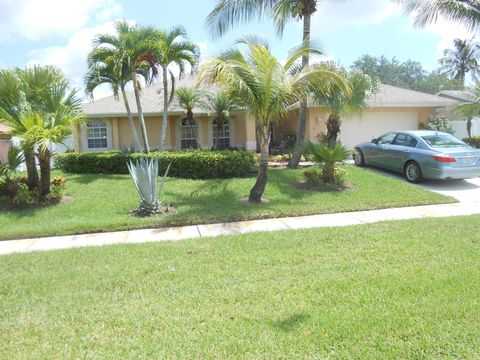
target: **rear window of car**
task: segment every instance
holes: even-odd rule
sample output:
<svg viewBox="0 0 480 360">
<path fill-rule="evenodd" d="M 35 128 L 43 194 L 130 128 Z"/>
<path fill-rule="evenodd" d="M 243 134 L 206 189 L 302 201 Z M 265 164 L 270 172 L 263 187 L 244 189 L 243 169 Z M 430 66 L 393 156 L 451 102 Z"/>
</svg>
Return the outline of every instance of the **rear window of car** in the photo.
<svg viewBox="0 0 480 360">
<path fill-rule="evenodd" d="M 452 135 L 444 134 L 437 134 L 433 135 L 426 135 L 421 137 L 426 143 L 432 147 L 447 147 L 466 146 L 466 144 L 461 141 L 453 136 Z"/>
</svg>

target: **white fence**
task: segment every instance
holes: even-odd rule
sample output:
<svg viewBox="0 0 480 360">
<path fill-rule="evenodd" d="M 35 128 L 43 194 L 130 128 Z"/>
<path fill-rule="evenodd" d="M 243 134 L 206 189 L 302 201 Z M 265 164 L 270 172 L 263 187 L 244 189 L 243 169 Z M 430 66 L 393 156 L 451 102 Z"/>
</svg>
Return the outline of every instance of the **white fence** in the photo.
<svg viewBox="0 0 480 360">
<path fill-rule="evenodd" d="M 466 120 L 452 120 L 454 121 L 449 121 L 450 125 L 452 126 L 454 130 L 454 134 L 457 138 L 462 139 L 468 136 L 466 125 L 467 124 Z M 476 118 L 472 120 L 471 136 L 480 136 L 480 118 Z"/>
</svg>

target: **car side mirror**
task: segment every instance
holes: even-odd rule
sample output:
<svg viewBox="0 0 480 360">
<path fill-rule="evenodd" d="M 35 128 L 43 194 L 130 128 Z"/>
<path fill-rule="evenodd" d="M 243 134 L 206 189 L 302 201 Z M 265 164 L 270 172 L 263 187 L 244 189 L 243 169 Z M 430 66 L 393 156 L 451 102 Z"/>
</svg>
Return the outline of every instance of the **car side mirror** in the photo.
<svg viewBox="0 0 480 360">
<path fill-rule="evenodd" d="M 372 143 L 377 144 L 378 140 L 377 138 L 372 138 L 371 141 Z"/>
</svg>

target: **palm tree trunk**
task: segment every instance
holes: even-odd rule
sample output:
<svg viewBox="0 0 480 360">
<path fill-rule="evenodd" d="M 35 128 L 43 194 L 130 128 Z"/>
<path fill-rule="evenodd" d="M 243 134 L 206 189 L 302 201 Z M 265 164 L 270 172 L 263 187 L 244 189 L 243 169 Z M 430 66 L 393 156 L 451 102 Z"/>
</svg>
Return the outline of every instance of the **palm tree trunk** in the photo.
<svg viewBox="0 0 480 360">
<path fill-rule="evenodd" d="M 168 79 L 167 68 L 163 66 L 163 75 L 162 73 L 163 81 L 163 88 L 164 92 L 163 101 L 163 110 L 162 127 L 161 132 L 160 147 L 159 145 L 160 150 L 163 150 L 166 138 L 167 127 L 168 121 L 168 104 L 169 100 L 168 93 Z"/>
<path fill-rule="evenodd" d="M 139 119 L 142 132 L 142 134 L 144 145 L 145 152 L 148 154 L 150 150 L 148 142 L 148 137 L 142 108 L 138 84 L 135 71 L 132 74 L 132 78 L 134 90 L 135 97 L 137 106 Z"/>
<path fill-rule="evenodd" d="M 34 150 L 33 148 L 25 147 L 23 149 L 25 161 L 26 166 L 27 170 L 28 186 L 30 190 L 38 189 L 39 185 L 39 178 L 36 166 L 36 160 Z"/>
<path fill-rule="evenodd" d="M 270 135 L 268 127 L 262 126 L 260 132 L 260 147 L 261 151 L 260 162 L 259 166 L 260 166 L 256 181 L 253 187 L 250 192 L 249 197 L 249 202 L 254 203 L 261 203 L 262 196 L 265 190 L 266 185 L 267 181 L 268 163 L 269 151 L 269 145 Z"/>
<path fill-rule="evenodd" d="M 473 118 L 469 117 L 468 116 L 466 124 L 466 128 L 468 136 L 468 138 L 471 138 L 472 119 Z"/>
<path fill-rule="evenodd" d="M 334 113 L 330 114 L 326 124 L 327 128 L 327 133 L 325 137 L 327 144 L 330 148 L 334 147 L 337 141 L 338 135 L 340 131 L 341 123 L 340 116 Z"/>
<path fill-rule="evenodd" d="M 134 142 L 134 147 L 135 145 L 136 150 L 142 152 L 143 150 L 139 140 L 133 117 L 128 100 L 124 87 L 122 87 L 121 92 L 122 90 L 122 95 L 126 110 L 128 118 L 128 119 L 131 129 Z"/>
<path fill-rule="evenodd" d="M 50 165 L 51 159 L 51 154 L 48 149 L 44 149 L 39 152 L 39 161 L 41 178 L 40 179 L 40 194 L 41 198 L 45 199 L 45 198 L 50 192 L 50 185 L 51 169 Z"/>
<path fill-rule="evenodd" d="M 298 131 L 294 151 L 288 165 L 289 168 L 297 168 L 299 164 L 301 157 L 301 148 L 303 144 L 305 137 L 307 114 L 307 102 L 303 100 L 300 104 L 299 115 L 299 120 Z M 311 23 L 311 19 L 312 13 L 308 12 L 304 14 L 303 21 L 303 40 L 306 44 L 310 39 Z M 307 55 L 302 58 L 302 62 L 303 66 L 308 66 L 309 62 L 309 56 Z"/>
</svg>

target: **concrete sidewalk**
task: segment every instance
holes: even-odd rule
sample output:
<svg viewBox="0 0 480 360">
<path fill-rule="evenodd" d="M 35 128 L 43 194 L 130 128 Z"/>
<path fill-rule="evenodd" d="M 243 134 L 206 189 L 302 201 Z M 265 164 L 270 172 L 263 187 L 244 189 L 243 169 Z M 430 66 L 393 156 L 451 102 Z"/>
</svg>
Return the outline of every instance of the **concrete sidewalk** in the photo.
<svg viewBox="0 0 480 360">
<path fill-rule="evenodd" d="M 464 202 L 460 203 L 419 206 L 330 214 L 247 221 L 166 228 L 133 230 L 128 231 L 61 236 L 30 239 L 0 241 L 0 255 L 81 247 L 166 241 L 172 241 L 203 237 L 239 234 L 251 232 L 330 227 L 346 226 L 364 224 L 390 220 L 400 220 L 435 217 L 444 217 L 480 214 L 480 202 Z"/>
</svg>

